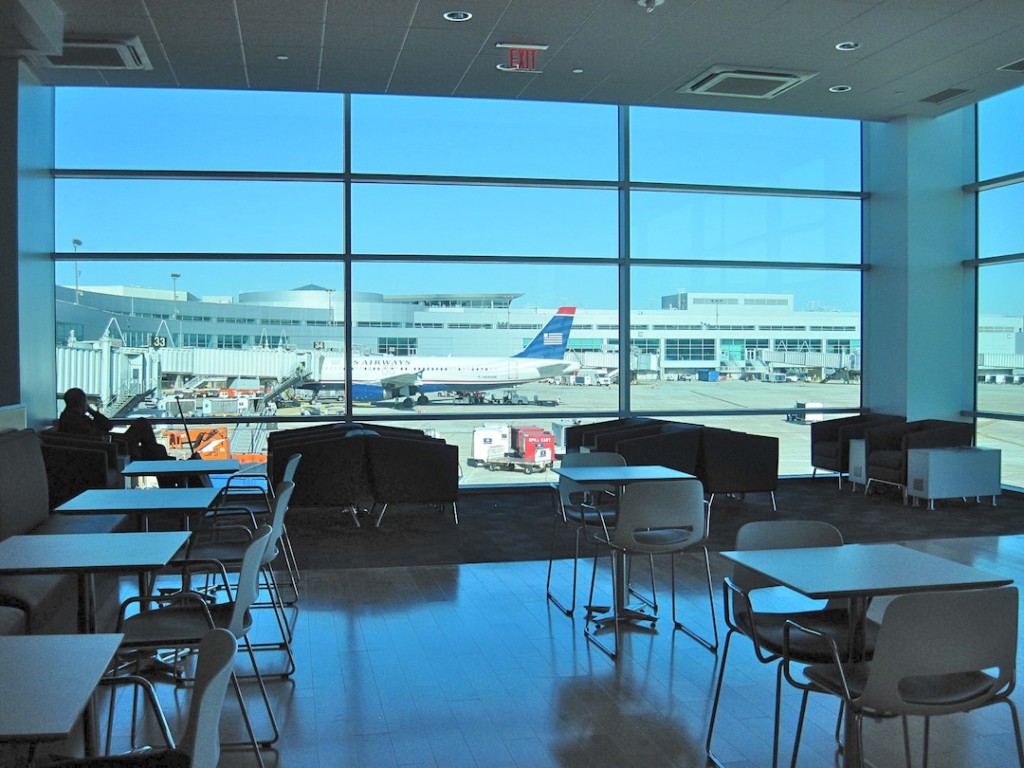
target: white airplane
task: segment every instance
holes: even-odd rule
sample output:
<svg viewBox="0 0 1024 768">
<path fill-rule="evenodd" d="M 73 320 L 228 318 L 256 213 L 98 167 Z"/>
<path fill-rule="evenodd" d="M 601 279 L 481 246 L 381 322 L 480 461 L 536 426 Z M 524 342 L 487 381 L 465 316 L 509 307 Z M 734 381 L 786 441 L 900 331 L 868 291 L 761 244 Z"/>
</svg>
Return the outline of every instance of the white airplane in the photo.
<svg viewBox="0 0 1024 768">
<path fill-rule="evenodd" d="M 366 402 L 418 395 L 422 404 L 428 392 L 448 392 L 465 393 L 504 388 L 557 376 L 575 370 L 576 364 L 563 359 L 575 312 L 575 307 L 561 307 L 523 351 L 511 357 L 368 356 L 353 355 L 352 396 L 354 400 Z M 317 389 L 342 389 L 348 379 L 344 357 L 328 357 L 323 360 L 319 382 L 306 384 Z"/>
</svg>

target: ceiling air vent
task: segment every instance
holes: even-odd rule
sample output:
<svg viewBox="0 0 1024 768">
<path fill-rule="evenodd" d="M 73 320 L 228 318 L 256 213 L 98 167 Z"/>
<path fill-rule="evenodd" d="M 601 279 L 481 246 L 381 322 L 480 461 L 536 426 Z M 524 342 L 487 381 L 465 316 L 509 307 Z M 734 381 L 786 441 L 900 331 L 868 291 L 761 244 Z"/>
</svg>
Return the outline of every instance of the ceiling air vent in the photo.
<svg viewBox="0 0 1024 768">
<path fill-rule="evenodd" d="M 1021 59 L 999 67 L 996 69 L 1021 73 L 1024 73 L 1024 59 Z"/>
<path fill-rule="evenodd" d="M 921 102 L 935 104 L 939 104 L 963 95 L 969 92 L 968 89 L 954 88 L 949 88 L 931 95 L 920 100 Z"/>
<path fill-rule="evenodd" d="M 56 68 L 132 70 L 152 70 L 152 65 L 137 35 L 113 38 L 79 38 L 65 39 L 63 43 L 63 52 L 58 55 L 37 54 L 32 58 L 42 66 Z"/>
<path fill-rule="evenodd" d="M 813 77 L 816 73 L 785 71 L 724 66 L 716 66 L 706 71 L 698 77 L 677 89 L 678 93 L 722 96 L 743 98 L 770 99 Z"/>
</svg>

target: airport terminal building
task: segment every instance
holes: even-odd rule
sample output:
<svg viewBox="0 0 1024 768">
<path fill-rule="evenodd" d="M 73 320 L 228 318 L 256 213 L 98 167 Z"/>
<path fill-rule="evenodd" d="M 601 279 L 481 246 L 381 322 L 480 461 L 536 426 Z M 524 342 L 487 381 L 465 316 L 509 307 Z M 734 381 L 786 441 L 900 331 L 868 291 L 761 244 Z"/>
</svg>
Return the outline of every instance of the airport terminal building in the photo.
<svg viewBox="0 0 1024 768">
<path fill-rule="evenodd" d="M 58 392 L 73 382 L 89 382 L 93 393 L 107 398 L 162 387 L 228 386 L 236 379 L 258 379 L 263 385 L 279 382 L 301 365 L 315 381 L 324 357 L 344 353 L 346 309 L 330 289 L 308 285 L 291 290 L 242 293 L 236 298 L 130 286 L 57 286 Z M 630 372 L 634 379 L 671 380 L 705 377 L 806 380 L 859 379 L 861 371 L 860 314 L 816 306 L 797 307 L 792 294 L 679 292 L 662 297 L 660 308 L 633 311 L 628 335 Z M 518 307 L 516 293 L 403 295 L 353 293 L 351 313 L 353 352 L 372 355 L 511 356 L 522 349 L 558 308 Z M 618 373 L 621 347 L 618 310 L 579 307 L 570 336 L 566 355 L 582 369 Z M 979 375 L 1014 384 L 1024 376 L 1024 316 L 983 316 L 979 322 Z"/>
</svg>

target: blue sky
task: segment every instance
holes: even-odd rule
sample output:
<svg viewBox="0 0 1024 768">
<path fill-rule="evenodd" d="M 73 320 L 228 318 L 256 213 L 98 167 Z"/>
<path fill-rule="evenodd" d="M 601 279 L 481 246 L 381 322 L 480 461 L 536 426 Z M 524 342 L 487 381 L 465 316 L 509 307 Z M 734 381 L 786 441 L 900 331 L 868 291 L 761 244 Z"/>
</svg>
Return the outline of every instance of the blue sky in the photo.
<svg viewBox="0 0 1024 768">
<path fill-rule="evenodd" d="M 342 185 L 325 181 L 153 180 L 59 180 L 56 249 L 68 253 L 79 238 L 81 285 L 124 283 L 171 289 L 171 272 L 180 273 L 178 289 L 198 295 L 226 295 L 315 284 L 342 290 L 341 268 L 328 262 L 234 264 L 173 259 L 151 263 L 87 262 L 86 254 L 107 252 L 331 254 L 344 252 Z M 337 95 L 102 89 L 57 89 L 57 168 L 341 173 L 344 169 L 341 136 L 344 101 Z M 355 172 L 613 180 L 617 172 L 617 109 L 609 106 L 361 96 L 352 98 L 353 168 Z M 377 254 L 616 257 L 618 196 L 613 189 L 563 190 L 559 189 L 395 184 L 353 185 L 353 252 Z M 656 109 L 631 110 L 632 176 L 638 180 L 854 191 L 859 183 L 859 124 L 848 121 Z M 857 263 L 860 219 L 857 201 L 644 193 L 632 196 L 632 250 L 635 257 Z M 573 266 L 358 265 L 354 289 L 393 294 L 508 291 L 526 294 L 519 305 L 616 307 L 618 291 L 613 268 L 591 272 Z M 795 293 L 799 308 L 813 302 L 855 312 L 859 307 L 859 285 L 855 273 L 700 269 L 644 269 L 634 273 L 634 304 L 637 310 L 678 289 Z M 1015 94 L 982 109 L 982 146 L 1003 145 L 1005 122 L 1024 136 L 1024 101 Z M 1018 218 L 982 214 L 983 247 L 1024 249 L 1019 231 L 1003 232 L 1001 222 Z M 981 169 L 1024 166 L 1018 139 L 1003 154 L 983 151 Z M 1018 194 L 1005 202 L 993 195 L 992 212 L 1009 213 L 1022 202 Z M 58 282 L 74 284 L 74 266 L 58 263 Z M 1015 294 L 1002 311 L 1022 311 Z M 985 123 L 1001 126 L 986 134 Z"/>
</svg>

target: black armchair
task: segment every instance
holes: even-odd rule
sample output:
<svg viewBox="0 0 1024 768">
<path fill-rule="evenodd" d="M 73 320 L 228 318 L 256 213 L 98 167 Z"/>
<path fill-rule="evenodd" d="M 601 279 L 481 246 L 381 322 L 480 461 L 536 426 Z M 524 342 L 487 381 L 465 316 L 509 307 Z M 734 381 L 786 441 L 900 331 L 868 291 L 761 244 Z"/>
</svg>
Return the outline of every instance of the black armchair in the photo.
<svg viewBox="0 0 1024 768">
<path fill-rule="evenodd" d="M 51 510 L 87 489 L 124 487 L 124 479 L 120 472 L 125 463 L 126 453 L 121 452 L 117 443 L 99 438 L 66 435 L 44 429 L 40 432 L 41 448 L 48 482 L 49 504 Z"/>
<path fill-rule="evenodd" d="M 773 508 L 776 512 L 775 490 L 778 486 L 778 466 L 779 446 L 777 438 L 716 428 L 704 427 L 701 431 L 701 446 L 696 473 L 709 497 L 709 507 L 716 494 L 741 494 L 749 492 L 766 492 L 770 494 Z"/>
<path fill-rule="evenodd" d="M 844 474 L 849 474 L 849 444 L 851 439 L 862 439 L 866 430 L 887 424 L 905 424 L 905 417 L 892 415 L 867 413 L 848 417 L 812 422 L 810 427 L 811 447 L 811 464 L 814 469 L 814 475 L 820 469 L 838 473 L 838 487 L 842 488 Z"/>
<path fill-rule="evenodd" d="M 645 417 L 628 417 L 617 419 L 609 420 L 588 424 L 579 424 L 565 429 L 565 452 L 578 452 L 585 447 L 589 450 L 594 448 L 594 440 L 597 434 L 613 430 L 626 429 L 649 423 L 655 420 Z"/>
<path fill-rule="evenodd" d="M 623 433 L 623 437 L 608 449 L 622 455 L 628 465 L 659 465 L 696 475 L 701 440 L 702 426 L 690 424 L 663 424 L 661 431 L 655 434 L 632 434 L 628 432 Z"/>
<path fill-rule="evenodd" d="M 609 429 L 590 434 L 590 450 L 597 452 L 616 452 L 616 445 L 620 442 L 631 439 L 659 434 L 667 424 L 659 421 Z"/>
<path fill-rule="evenodd" d="M 974 441 L 974 425 L 970 423 L 931 419 L 885 425 L 869 429 L 864 432 L 867 481 L 865 489 L 866 494 L 873 482 L 895 485 L 901 488 L 906 502 L 907 464 L 907 452 L 912 449 L 923 448 L 970 446 Z"/>
<path fill-rule="evenodd" d="M 418 439 L 414 440 L 392 437 L 370 437 L 366 441 L 367 453 L 375 507 L 379 505 L 379 513 L 375 525 L 379 526 L 389 505 L 403 503 L 444 505 L 451 504 L 455 524 L 458 524 L 457 502 L 460 473 L 458 447 L 436 439 Z"/>
</svg>

